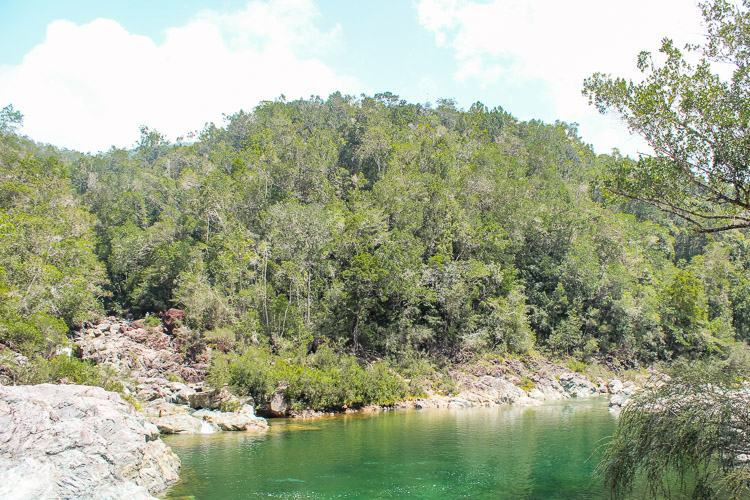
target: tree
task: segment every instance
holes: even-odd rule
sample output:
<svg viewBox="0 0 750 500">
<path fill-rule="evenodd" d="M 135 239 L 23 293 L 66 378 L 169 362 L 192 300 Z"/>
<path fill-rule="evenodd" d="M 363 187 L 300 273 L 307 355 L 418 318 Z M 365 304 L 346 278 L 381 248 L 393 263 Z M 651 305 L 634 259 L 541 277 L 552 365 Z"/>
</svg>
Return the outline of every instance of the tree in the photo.
<svg viewBox="0 0 750 500">
<path fill-rule="evenodd" d="M 636 477 L 642 472 L 650 494 L 669 496 L 670 488 L 691 489 L 692 498 L 741 498 L 750 488 L 750 468 L 746 459 L 750 444 L 748 440 L 750 421 L 747 391 L 741 381 L 747 377 L 748 351 L 738 349 L 728 361 L 679 366 L 670 379 L 659 381 L 633 397 L 622 411 L 614 437 L 605 447 L 604 456 L 598 470 L 617 498 L 627 496 L 632 492 Z"/>
<path fill-rule="evenodd" d="M 23 114 L 13 108 L 12 103 L 0 110 L 0 135 L 15 133 L 15 130 L 22 125 L 23 119 Z"/>
<path fill-rule="evenodd" d="M 750 227 L 750 66 L 750 0 L 743 0 L 741 7 L 724 0 L 713 0 L 699 5 L 708 31 L 705 44 L 685 46 L 684 53 L 665 37 L 660 48 L 662 63 L 647 52 L 640 52 L 637 64 L 645 79 L 639 83 L 598 73 L 585 80 L 583 92 L 602 114 L 611 110 L 619 114 L 631 131 L 640 134 L 653 149 L 653 154 L 641 154 L 636 163 L 615 155 L 614 167 L 602 179 L 603 188 L 612 193 L 651 204 L 688 222 L 699 232 L 710 233 Z M 607 444 L 600 466 L 605 482 L 618 497 L 631 492 L 636 476 L 643 476 L 652 495 L 669 494 L 670 478 L 678 477 L 680 487 L 691 486 L 693 498 L 715 498 L 719 493 L 737 498 L 747 493 L 750 475 L 746 460 L 748 447 L 747 391 L 740 383 L 747 377 L 747 365 L 739 372 L 730 362 L 718 368 L 701 364 L 692 370 L 679 372 L 670 380 L 657 382 L 630 401 L 620 418 L 614 438 Z M 689 352 L 702 344 L 701 326 L 707 322 L 707 304 L 702 283 L 689 272 L 680 269 L 662 290 L 661 324 L 674 351 Z M 718 63 L 731 65 L 733 72 L 728 82 L 715 72 Z M 697 64 L 688 61 L 698 55 Z"/>
<path fill-rule="evenodd" d="M 662 326 L 666 334 L 669 346 L 674 352 L 682 353 L 701 349 L 705 340 L 700 332 L 707 319 L 707 305 L 702 283 L 687 271 L 679 270 L 662 291 L 662 309 L 661 316 Z"/>
<path fill-rule="evenodd" d="M 700 45 L 686 45 L 683 53 L 670 39 L 663 39 L 659 58 L 648 52 L 640 52 L 637 65 L 645 78 L 639 83 L 598 73 L 585 80 L 583 92 L 602 114 L 614 110 L 632 131 L 642 136 L 653 149 L 653 154 L 641 154 L 637 163 L 617 156 L 614 169 L 602 179 L 604 188 L 613 193 L 652 204 L 691 223 L 698 231 L 707 233 L 750 227 L 750 106 L 750 31 L 750 0 L 743 0 L 741 7 L 724 0 L 700 4 L 707 31 L 707 41 Z M 734 70 L 728 82 L 716 73 L 716 64 L 729 65 Z M 688 62 L 697 56 L 697 63 Z"/>
</svg>

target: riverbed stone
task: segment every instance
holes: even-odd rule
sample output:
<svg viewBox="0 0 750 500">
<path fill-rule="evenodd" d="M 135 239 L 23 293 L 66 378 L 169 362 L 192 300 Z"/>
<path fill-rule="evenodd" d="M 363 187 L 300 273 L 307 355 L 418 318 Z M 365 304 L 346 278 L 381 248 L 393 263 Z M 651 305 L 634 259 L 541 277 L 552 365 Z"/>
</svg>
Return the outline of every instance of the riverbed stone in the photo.
<svg viewBox="0 0 750 500">
<path fill-rule="evenodd" d="M 189 404 L 190 396 L 196 394 L 195 390 L 187 386 L 183 388 L 178 390 L 172 394 L 172 402 L 178 404 L 182 404 L 186 405 Z"/>
<path fill-rule="evenodd" d="M 623 384 L 619 379 L 615 378 L 610 381 L 608 385 L 608 389 L 611 394 L 617 394 L 621 392 L 623 388 Z"/>
<path fill-rule="evenodd" d="M 147 417 L 148 421 L 156 425 L 162 434 L 176 434 L 180 433 L 193 434 L 198 434 L 204 432 L 203 421 L 187 413 L 174 413 L 176 414 L 165 415 L 158 417 Z"/>
<path fill-rule="evenodd" d="M 537 406 L 542 404 L 540 400 L 536 399 L 526 396 L 520 396 L 514 403 L 515 405 L 524 407 Z"/>
<path fill-rule="evenodd" d="M 255 416 L 252 406 L 246 405 L 237 412 L 226 412 L 207 410 L 200 410 L 194 413 L 192 416 L 200 418 L 224 431 L 263 430 L 269 428 L 265 419 Z"/>
<path fill-rule="evenodd" d="M 626 381 L 623 385 L 621 391 L 620 391 L 623 395 L 628 396 L 630 396 L 639 390 L 639 388 L 631 381 Z"/>
<path fill-rule="evenodd" d="M 216 389 L 208 389 L 206 390 L 198 391 L 188 395 L 188 404 L 191 408 L 198 409 L 208 409 L 212 408 L 213 400 L 220 392 Z"/>
<path fill-rule="evenodd" d="M 272 397 L 269 405 L 271 413 L 277 416 L 284 416 L 289 409 L 289 405 L 284 396 L 282 392 L 276 392 Z"/>
<path fill-rule="evenodd" d="M 583 376 L 574 372 L 567 372 L 559 375 L 559 381 L 563 388 L 573 397 L 587 397 L 598 393 L 597 387 L 591 382 Z"/>
<path fill-rule="evenodd" d="M 529 391 L 528 396 L 529 397 L 539 401 L 543 401 L 547 400 L 547 396 L 540 390 L 535 388 Z"/>
</svg>

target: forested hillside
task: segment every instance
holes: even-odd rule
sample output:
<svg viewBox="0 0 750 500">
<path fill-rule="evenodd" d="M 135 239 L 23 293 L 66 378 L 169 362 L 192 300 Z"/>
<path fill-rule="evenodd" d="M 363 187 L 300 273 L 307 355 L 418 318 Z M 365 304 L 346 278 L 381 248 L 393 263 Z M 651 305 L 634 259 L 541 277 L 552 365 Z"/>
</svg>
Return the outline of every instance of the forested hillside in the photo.
<svg viewBox="0 0 750 500">
<path fill-rule="evenodd" d="M 20 115 L 4 110 L 0 151 L 0 263 L 0 344 L 27 356 L 51 359 L 65 342 L 67 328 L 103 314 L 145 316 L 176 306 L 185 310 L 194 341 L 242 354 L 251 345 L 275 353 L 290 349 L 312 352 L 325 343 L 365 359 L 411 355 L 454 357 L 473 352 L 523 353 L 534 351 L 585 358 L 601 354 L 640 363 L 719 351 L 750 336 L 750 294 L 748 242 L 744 231 L 701 236 L 648 205 L 610 201 L 596 186 L 620 156 L 598 155 L 578 135 L 575 125 L 519 121 L 500 108 L 490 109 L 478 102 L 466 111 L 446 99 L 433 106 L 408 103 L 389 93 L 357 98 L 335 94 L 326 99 L 264 102 L 250 113 L 240 112 L 174 145 L 144 126 L 137 148 L 86 155 L 39 145 L 13 132 Z"/>
</svg>

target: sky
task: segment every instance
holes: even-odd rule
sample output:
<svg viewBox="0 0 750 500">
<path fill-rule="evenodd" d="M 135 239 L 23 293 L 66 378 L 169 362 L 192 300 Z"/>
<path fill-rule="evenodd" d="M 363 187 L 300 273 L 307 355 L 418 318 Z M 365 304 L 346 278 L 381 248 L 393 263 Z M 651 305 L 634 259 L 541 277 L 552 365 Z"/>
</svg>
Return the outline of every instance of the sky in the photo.
<svg viewBox="0 0 750 500">
<path fill-rule="evenodd" d="M 264 100 L 326 97 L 337 91 L 356 96 L 389 91 L 410 102 L 434 103 L 441 98 L 454 100 L 464 110 L 479 101 L 491 108 L 499 106 L 521 120 L 562 121 L 579 124 L 579 135 L 599 153 L 610 153 L 614 147 L 631 156 L 648 149 L 639 138 L 631 136 L 616 116 L 600 116 L 581 94 L 583 79 L 598 71 L 637 80 L 636 57 L 641 50 L 657 51 L 665 35 L 679 44 L 700 42 L 704 28 L 694 0 L 443 0 L 107 0 L 0 0 L 0 108 L 10 104 L 25 115 L 21 132 L 39 142 L 94 153 L 116 147 L 134 147 L 144 125 L 174 140 L 203 129 L 207 122 L 222 124 L 225 116 L 252 109 Z"/>
</svg>

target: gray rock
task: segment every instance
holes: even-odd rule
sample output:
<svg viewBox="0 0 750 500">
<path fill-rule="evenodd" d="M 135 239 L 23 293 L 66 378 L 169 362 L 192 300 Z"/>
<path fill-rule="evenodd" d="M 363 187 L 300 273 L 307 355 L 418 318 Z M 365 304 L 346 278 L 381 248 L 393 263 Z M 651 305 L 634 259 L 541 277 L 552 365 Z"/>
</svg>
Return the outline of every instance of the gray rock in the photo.
<svg viewBox="0 0 750 500">
<path fill-rule="evenodd" d="M 567 372 L 560 375 L 559 380 L 560 383 L 567 393 L 568 393 L 573 397 L 586 397 L 594 394 L 598 394 L 598 390 L 596 386 L 582 375 L 572 372 Z"/>
<path fill-rule="evenodd" d="M 537 400 L 541 402 L 547 400 L 547 396 L 541 391 L 538 389 L 534 388 L 529 391 L 528 396 L 529 397 L 533 399 Z"/>
<path fill-rule="evenodd" d="M 538 406 L 542 404 L 540 400 L 533 398 L 525 396 L 522 396 L 515 401 L 515 405 L 528 407 L 529 406 Z"/>
<path fill-rule="evenodd" d="M 191 408 L 198 409 L 208 409 L 212 408 L 212 401 L 219 393 L 219 391 L 215 389 L 211 389 L 193 393 L 188 395 L 188 404 Z"/>
<path fill-rule="evenodd" d="M 180 433 L 193 434 L 212 432 L 212 430 L 204 428 L 203 421 L 185 412 L 186 413 L 177 413 L 166 415 L 159 417 L 146 417 L 148 421 L 154 424 L 162 434 L 176 434 Z"/>
<path fill-rule="evenodd" d="M 615 395 L 610 399 L 609 406 L 610 408 L 614 407 L 621 408 L 625 403 L 625 399 L 623 396 L 619 395 Z"/>
<path fill-rule="evenodd" d="M 139 500 L 163 492 L 169 484 L 178 481 L 179 458 L 155 436 L 153 427 L 146 424 L 133 408 L 116 394 L 97 387 L 43 384 L 36 386 L 0 386 L 0 498 L 27 499 L 88 498 Z"/>
<path fill-rule="evenodd" d="M 196 394 L 195 390 L 191 388 L 186 386 L 185 388 L 179 390 L 173 394 L 172 398 L 172 402 L 179 404 L 189 404 L 189 400 L 190 396 Z"/>
<path fill-rule="evenodd" d="M 262 430 L 269 428 L 266 420 L 260 417 L 256 417 L 252 407 L 247 406 L 242 408 L 239 412 L 226 412 L 203 410 L 194 413 L 193 415 L 200 418 L 216 426 L 224 431 Z"/>
<path fill-rule="evenodd" d="M 489 406 L 504 404 L 514 404 L 519 398 L 528 396 L 525 391 L 507 379 L 499 378 L 485 375 L 476 379 L 468 379 L 463 381 L 461 385 L 462 390 L 458 396 L 476 405 Z"/>
<path fill-rule="evenodd" d="M 609 383 L 608 385 L 608 389 L 611 394 L 617 394 L 622 391 L 623 387 L 623 383 L 618 379 L 612 379 Z"/>
<path fill-rule="evenodd" d="M 450 400 L 448 404 L 448 408 L 468 408 L 474 405 L 468 400 L 459 397 L 455 397 Z"/>
<path fill-rule="evenodd" d="M 283 416 L 289 410 L 289 406 L 283 394 L 279 392 L 274 394 L 271 399 L 270 404 L 270 410 L 274 415 Z"/>
<path fill-rule="evenodd" d="M 628 381 L 623 384 L 622 390 L 620 392 L 625 395 L 629 396 L 633 394 L 639 390 L 639 389 L 633 382 L 629 381 Z"/>
<path fill-rule="evenodd" d="M 142 414 L 147 417 L 161 417 L 170 415 L 186 413 L 188 407 L 171 404 L 163 400 L 159 399 L 144 404 L 140 410 Z"/>
</svg>

